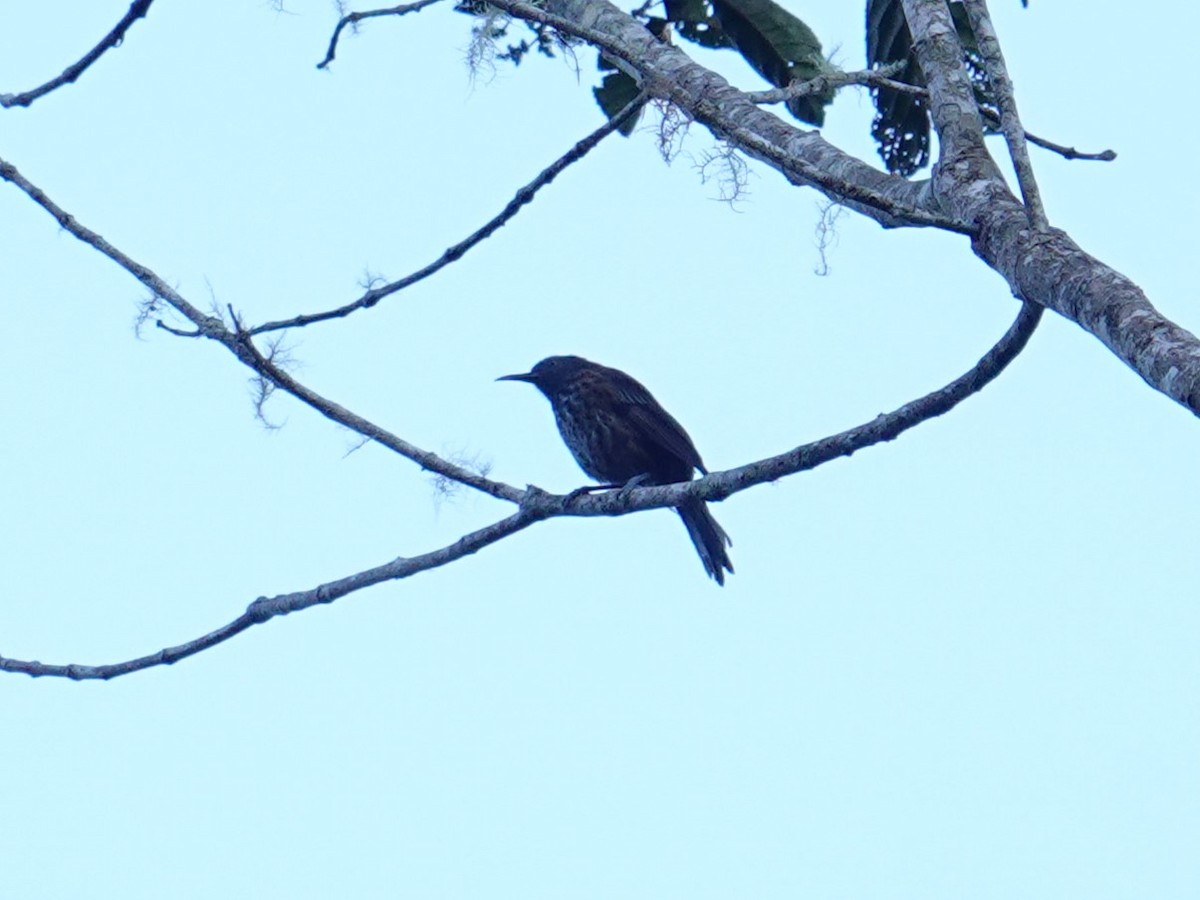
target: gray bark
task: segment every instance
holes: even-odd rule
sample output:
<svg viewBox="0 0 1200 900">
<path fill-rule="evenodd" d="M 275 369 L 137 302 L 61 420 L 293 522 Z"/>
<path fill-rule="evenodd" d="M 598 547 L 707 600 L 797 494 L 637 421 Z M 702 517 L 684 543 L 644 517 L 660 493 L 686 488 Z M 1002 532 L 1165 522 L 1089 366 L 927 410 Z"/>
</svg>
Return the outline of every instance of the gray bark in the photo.
<svg viewBox="0 0 1200 900">
<path fill-rule="evenodd" d="M 606 0 L 550 0 L 541 8 L 519 0 L 496 0 L 495 5 L 518 17 L 548 23 L 598 46 L 636 76 L 650 96 L 668 101 L 730 145 L 780 171 L 791 183 L 812 188 L 887 227 L 933 226 L 970 234 L 973 252 L 1006 280 L 1014 297 L 1043 306 L 1071 320 L 1096 337 L 1155 388 L 1200 416 L 1200 344 L 1194 335 L 1160 315 L 1134 282 L 1084 251 L 1061 229 L 1034 229 L 1022 203 L 1010 191 L 984 144 L 982 125 L 945 0 L 904 0 L 904 8 L 929 88 L 940 153 L 930 180 L 910 182 L 883 172 L 829 143 L 817 131 L 800 128 L 750 101 L 748 96 L 674 47 L 657 40 L 636 21 Z"/>
</svg>

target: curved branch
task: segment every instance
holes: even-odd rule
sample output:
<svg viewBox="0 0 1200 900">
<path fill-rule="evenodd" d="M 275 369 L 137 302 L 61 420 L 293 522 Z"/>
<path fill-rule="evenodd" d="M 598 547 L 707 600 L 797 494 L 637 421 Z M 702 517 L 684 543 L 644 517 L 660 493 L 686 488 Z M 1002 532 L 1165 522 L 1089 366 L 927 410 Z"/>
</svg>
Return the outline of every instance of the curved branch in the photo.
<svg viewBox="0 0 1200 900">
<path fill-rule="evenodd" d="M 79 60 L 63 71 L 59 76 L 32 90 L 17 94 L 0 94 L 0 107 L 28 106 L 42 96 L 62 86 L 75 81 L 106 51 L 117 46 L 123 41 L 125 34 L 135 21 L 146 16 L 153 0 L 135 0 L 121 20 L 101 41 Z"/>
<path fill-rule="evenodd" d="M 542 520 L 557 516 L 618 516 L 646 509 L 677 505 L 688 495 L 717 501 L 751 487 L 812 468 L 876 443 L 891 440 L 915 425 L 944 413 L 991 382 L 1021 352 L 1040 320 L 1042 308 L 1024 303 L 1013 325 L 971 370 L 944 387 L 861 426 L 803 446 L 771 458 L 681 484 L 613 491 L 603 494 L 550 494 L 532 486 L 519 494 L 519 511 L 437 550 L 411 558 L 403 558 L 303 591 L 254 600 L 243 614 L 227 624 L 194 640 L 131 660 L 103 665 L 57 664 L 0 657 L 0 670 L 35 677 L 60 677 L 75 680 L 106 680 L 161 665 L 168 665 L 208 649 L 273 618 L 330 602 L 385 581 L 398 580 L 456 561 Z"/>
<path fill-rule="evenodd" d="M 531 202 L 538 191 L 547 186 L 568 167 L 581 159 L 618 128 L 645 103 L 646 94 L 641 92 L 606 123 L 581 140 L 528 183 L 519 189 L 502 211 L 465 239 L 446 249 L 438 259 L 422 268 L 400 279 L 369 290 L 356 300 L 343 306 L 323 312 L 299 315 L 289 319 L 265 323 L 247 330 L 250 335 L 306 325 L 347 316 L 358 310 L 373 307 L 381 300 L 426 278 L 459 259 L 510 221 L 523 207 Z"/>
<path fill-rule="evenodd" d="M 552 495 L 539 492 L 526 497 L 524 503 L 546 518 L 561 515 L 590 516 L 616 516 L 640 510 L 676 506 L 689 497 L 717 502 L 749 488 L 808 470 L 876 444 L 892 440 L 913 427 L 947 412 L 994 380 L 1023 350 L 1041 319 L 1044 310 L 1034 303 L 1024 303 L 1013 323 L 1002 337 L 971 369 L 945 386 L 861 425 L 798 447 L 784 453 L 732 469 L 709 474 L 694 481 L 663 486 L 643 487 L 590 495 Z"/>
</svg>

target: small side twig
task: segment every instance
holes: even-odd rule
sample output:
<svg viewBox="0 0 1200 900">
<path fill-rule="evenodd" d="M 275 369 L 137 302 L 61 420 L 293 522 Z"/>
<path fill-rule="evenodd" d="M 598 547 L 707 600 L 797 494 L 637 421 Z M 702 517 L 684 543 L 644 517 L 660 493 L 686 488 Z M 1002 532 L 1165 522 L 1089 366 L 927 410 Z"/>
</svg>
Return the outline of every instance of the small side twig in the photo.
<svg viewBox="0 0 1200 900">
<path fill-rule="evenodd" d="M 346 27 L 354 27 L 362 20 L 376 17 L 389 16 L 401 16 L 409 13 L 418 12 L 440 0 L 415 0 L 415 2 L 400 5 L 391 8 L 349 13 L 343 16 L 338 22 L 334 30 L 325 56 L 322 61 L 317 64 L 317 69 L 326 69 L 335 58 L 337 46 L 342 32 Z"/>
<path fill-rule="evenodd" d="M 104 38 L 79 60 L 67 68 L 57 77 L 31 90 L 17 94 L 0 94 L 0 107 L 28 106 L 42 96 L 62 86 L 75 81 L 104 53 L 122 42 L 126 33 L 136 20 L 146 16 L 153 0 L 135 0 L 120 21 Z"/>
<path fill-rule="evenodd" d="M 373 307 L 385 298 L 427 278 L 446 266 L 459 259 L 510 221 L 522 208 L 533 200 L 538 191 L 550 184 L 562 171 L 581 159 L 606 137 L 619 129 L 622 123 L 639 109 L 645 100 L 645 94 L 639 94 L 610 120 L 580 141 L 520 189 L 499 213 L 465 239 L 448 248 L 433 262 L 400 279 L 371 288 L 351 303 L 326 311 L 296 316 L 290 319 L 268 322 L 249 329 L 249 335 L 255 335 L 288 328 L 301 327 L 323 321 L 347 316 L 358 310 Z"/>
<path fill-rule="evenodd" d="M 752 102 L 758 104 L 769 104 L 782 103 L 795 98 L 822 93 L 848 86 L 888 87 L 909 92 L 918 92 L 922 89 L 893 80 L 891 76 L 898 74 L 904 67 L 904 63 L 898 62 L 882 66 L 876 69 L 851 72 L 832 72 L 820 75 L 808 80 L 796 81 L 783 88 L 747 93 L 747 98 Z"/>
<path fill-rule="evenodd" d="M 189 329 L 181 329 L 168 325 L 161 319 L 157 319 L 155 323 L 158 328 L 176 336 L 192 338 L 200 337 L 204 334 L 199 328 Z"/>
<path fill-rule="evenodd" d="M 895 64 L 874 70 L 820 76 L 804 81 L 797 81 L 784 88 L 748 93 L 747 98 L 758 105 L 767 105 L 784 103 L 794 98 L 820 93 L 830 87 L 859 86 L 888 89 L 927 99 L 929 95 L 927 88 L 896 80 L 885 75 Z M 1028 142 L 1059 155 L 1068 160 L 1099 161 L 1114 161 L 1118 154 L 1110 148 L 1096 153 L 1080 151 L 1054 142 L 1024 130 L 1024 137 Z M 993 110 L 980 108 L 980 112 L 992 127 L 1000 127 L 1001 119 Z"/>
<path fill-rule="evenodd" d="M 1061 145 L 1035 135 L 1027 131 L 1024 136 L 1030 143 L 1055 153 L 1068 160 L 1104 161 L 1108 162 L 1117 159 L 1117 153 L 1110 148 L 1097 153 L 1079 151 L 1072 147 Z"/>
</svg>

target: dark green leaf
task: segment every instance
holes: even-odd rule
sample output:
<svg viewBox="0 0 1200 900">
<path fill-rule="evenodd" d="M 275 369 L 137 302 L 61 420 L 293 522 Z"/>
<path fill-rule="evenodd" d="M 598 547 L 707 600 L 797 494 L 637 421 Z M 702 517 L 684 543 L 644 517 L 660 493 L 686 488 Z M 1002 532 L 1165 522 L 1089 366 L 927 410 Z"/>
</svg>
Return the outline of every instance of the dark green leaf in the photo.
<svg viewBox="0 0 1200 900">
<path fill-rule="evenodd" d="M 956 31 L 964 50 L 964 60 L 971 79 L 977 104 L 981 107 L 987 117 L 998 119 L 998 109 L 991 86 L 986 74 L 986 68 L 979 50 L 978 40 L 973 31 L 965 6 L 960 3 L 951 3 L 951 12 Z"/>
<path fill-rule="evenodd" d="M 794 80 L 808 80 L 830 69 L 821 51 L 820 41 L 805 23 L 771 0 L 711 0 L 715 17 L 727 37 L 742 56 L 755 70 L 776 87 L 785 87 Z M 824 119 L 824 108 L 833 99 L 833 90 L 821 94 L 796 99 L 786 104 L 792 114 L 803 121 L 820 126 Z"/>
<path fill-rule="evenodd" d="M 664 0 L 667 20 L 674 24 L 676 33 L 683 38 L 710 49 L 732 48 L 733 44 L 725 34 L 720 23 L 716 18 L 707 0 Z"/>
<path fill-rule="evenodd" d="M 624 109 L 638 95 L 638 87 L 636 81 L 623 71 L 615 70 L 605 75 L 600 86 L 592 89 L 597 102 L 607 117 L 611 119 Z M 619 128 L 621 134 L 628 137 L 636 127 L 640 118 L 641 109 L 627 119 Z M 613 68 L 602 56 L 599 65 L 600 69 Z"/>
<path fill-rule="evenodd" d="M 930 124 L 925 99 L 885 88 L 872 91 L 877 111 L 871 132 L 887 170 L 908 176 L 926 164 L 929 158 Z M 905 62 L 905 68 L 895 79 L 915 85 L 924 85 L 924 79 L 911 50 L 911 38 L 899 0 L 868 0 L 866 30 L 868 67 L 873 68 L 895 62 Z M 989 123 L 997 120 L 996 107 L 975 36 L 962 2 L 951 2 L 950 8 L 955 27 L 964 50 L 964 61 L 971 78 L 977 101 Z"/>
</svg>

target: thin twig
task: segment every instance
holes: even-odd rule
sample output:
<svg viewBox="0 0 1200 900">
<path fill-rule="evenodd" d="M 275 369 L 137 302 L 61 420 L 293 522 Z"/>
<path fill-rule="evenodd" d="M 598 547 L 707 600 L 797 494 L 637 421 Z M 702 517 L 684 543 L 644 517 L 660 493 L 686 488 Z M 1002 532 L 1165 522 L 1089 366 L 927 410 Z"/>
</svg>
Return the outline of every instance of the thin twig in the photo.
<svg viewBox="0 0 1200 900">
<path fill-rule="evenodd" d="M 334 60 L 339 39 L 342 32 L 346 27 L 356 25 L 359 21 L 370 18 L 386 16 L 401 16 L 409 13 L 418 12 L 440 0 L 416 0 L 416 2 L 399 5 L 391 8 L 349 13 L 343 16 L 337 24 L 331 37 L 326 55 L 322 61 L 316 65 L 318 69 L 325 69 Z"/>
<path fill-rule="evenodd" d="M 189 329 L 180 329 L 169 325 L 160 319 L 155 322 L 157 328 L 158 328 L 176 336 L 183 337 L 194 338 L 203 336 L 202 332 L 199 328 Z"/>
<path fill-rule="evenodd" d="M 152 654 L 116 663 L 98 665 L 52 664 L 0 657 L 0 671 L 39 676 L 61 677 L 76 680 L 107 680 L 156 666 L 168 665 L 211 648 L 273 618 L 321 604 L 327 604 L 356 591 L 390 580 L 398 580 L 441 566 L 475 552 L 533 524 L 538 516 L 530 511 L 520 510 L 506 518 L 466 535 L 449 545 L 416 557 L 396 559 L 382 565 L 303 591 L 255 600 L 242 615 L 214 631 L 182 644 L 162 649 Z"/>
<path fill-rule="evenodd" d="M 1021 124 L 1012 83 L 1007 70 L 999 40 L 989 15 L 986 0 L 966 0 L 965 6 L 1000 114 L 1000 127 L 1008 147 L 1030 224 L 1038 231 L 1046 231 L 1050 227 L 1041 198 L 1035 175 L 1028 153 L 1024 129 Z"/>
<path fill-rule="evenodd" d="M 135 0 L 121 20 L 101 41 L 79 60 L 63 71 L 59 76 L 32 90 L 18 94 L 0 94 L 0 107 L 28 106 L 38 98 L 64 85 L 75 81 L 104 53 L 122 42 L 126 33 L 136 20 L 146 16 L 153 0 Z"/>
<path fill-rule="evenodd" d="M 646 94 L 640 93 L 610 120 L 574 145 L 570 150 L 537 175 L 533 180 L 521 188 L 498 214 L 462 241 L 448 248 L 433 262 L 403 278 L 371 289 L 352 302 L 337 308 L 317 313 L 299 315 L 290 319 L 270 322 L 248 329 L 251 336 L 287 328 L 300 327 L 327 320 L 344 317 L 358 310 L 373 307 L 383 299 L 428 277 L 460 258 L 506 224 L 526 205 L 532 201 L 537 192 L 549 184 L 568 167 L 581 159 L 606 137 L 618 129 L 627 118 L 638 110 L 645 101 Z"/>
<path fill-rule="evenodd" d="M 918 92 L 922 89 L 896 81 L 890 77 L 902 71 L 905 64 L 899 61 L 876 69 L 850 72 L 832 72 L 820 75 L 808 80 L 795 81 L 783 88 L 771 90 L 745 93 L 748 100 L 757 104 L 776 104 L 800 97 L 813 95 L 854 85 L 876 87 L 890 87 L 894 89 L 911 89 Z"/>
<path fill-rule="evenodd" d="M 1035 135 L 1027 131 L 1025 135 L 1029 142 L 1059 155 L 1068 160 L 1104 161 L 1108 162 L 1117 159 L 1117 153 L 1110 148 L 1097 153 L 1079 151 L 1072 147 L 1061 145 Z"/>
<path fill-rule="evenodd" d="M 767 105 L 783 103 L 793 98 L 820 93 L 828 87 L 859 85 L 876 88 L 885 88 L 925 99 L 930 96 L 927 88 L 896 80 L 881 74 L 889 67 L 882 67 L 876 70 L 846 73 L 836 76 L 836 83 L 830 81 L 830 76 L 821 76 L 805 81 L 797 81 L 785 88 L 747 93 L 747 98 L 758 105 Z M 1079 151 L 1074 148 L 1052 142 L 1028 131 L 1023 132 L 1028 142 L 1059 155 L 1068 160 L 1101 161 L 1111 161 L 1117 158 L 1116 152 L 1110 149 L 1096 153 Z M 980 111 L 991 127 L 999 128 L 1001 119 L 993 110 L 981 107 Z"/>
</svg>

